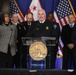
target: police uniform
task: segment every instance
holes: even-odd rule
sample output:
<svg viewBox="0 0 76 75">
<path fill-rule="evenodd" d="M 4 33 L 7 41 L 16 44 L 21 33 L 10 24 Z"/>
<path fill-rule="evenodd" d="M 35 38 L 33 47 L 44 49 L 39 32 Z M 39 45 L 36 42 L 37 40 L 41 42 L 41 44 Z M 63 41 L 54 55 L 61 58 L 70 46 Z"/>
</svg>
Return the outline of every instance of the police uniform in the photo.
<svg viewBox="0 0 76 75">
<path fill-rule="evenodd" d="M 58 43 L 60 35 L 60 29 L 59 24 L 53 21 L 52 20 L 52 24 L 54 28 L 54 36 L 56 39 L 56 46 L 52 46 L 51 48 L 50 61 L 51 65 L 50 63 L 50 69 L 55 69 L 56 56 L 58 49 Z"/>
<path fill-rule="evenodd" d="M 26 46 L 22 45 L 22 61 L 21 59 L 22 64 L 22 68 L 27 68 L 27 60 L 28 50 L 28 46 L 24 45 Z M 28 35 L 28 33 L 32 25 L 32 21 L 30 24 L 26 21 L 24 22 L 22 22 L 23 28 L 24 28 L 22 32 L 23 33 L 23 37 L 27 37 Z"/>
<path fill-rule="evenodd" d="M 34 23 L 31 27 L 29 34 L 29 36 L 35 37 L 39 37 L 37 38 L 42 37 L 54 37 L 55 36 L 54 33 L 55 33 L 54 28 L 51 22 L 46 20 L 42 21 L 42 23 L 39 21 L 34 22 Z M 48 56 L 47 54 L 46 61 L 46 68 L 49 69 L 50 65 L 49 66 L 50 60 L 49 61 L 50 57 L 48 57 L 49 53 L 50 55 L 51 48 L 52 47 L 48 46 Z"/>
</svg>

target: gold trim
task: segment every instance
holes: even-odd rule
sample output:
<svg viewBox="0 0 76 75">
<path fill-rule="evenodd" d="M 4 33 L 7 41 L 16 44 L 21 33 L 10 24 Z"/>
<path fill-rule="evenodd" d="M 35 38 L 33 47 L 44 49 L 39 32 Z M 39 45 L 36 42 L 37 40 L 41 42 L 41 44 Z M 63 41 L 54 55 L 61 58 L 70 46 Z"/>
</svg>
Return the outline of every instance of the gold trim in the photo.
<svg viewBox="0 0 76 75">
<path fill-rule="evenodd" d="M 21 14 L 23 18 L 24 18 L 24 17 L 18 6 L 18 3 L 17 5 L 16 0 L 14 0 L 14 2 L 16 5 L 16 6 Z"/>
<path fill-rule="evenodd" d="M 70 0 L 68 0 L 69 3 L 73 13 L 76 18 L 76 15 L 74 9 Z"/>
</svg>

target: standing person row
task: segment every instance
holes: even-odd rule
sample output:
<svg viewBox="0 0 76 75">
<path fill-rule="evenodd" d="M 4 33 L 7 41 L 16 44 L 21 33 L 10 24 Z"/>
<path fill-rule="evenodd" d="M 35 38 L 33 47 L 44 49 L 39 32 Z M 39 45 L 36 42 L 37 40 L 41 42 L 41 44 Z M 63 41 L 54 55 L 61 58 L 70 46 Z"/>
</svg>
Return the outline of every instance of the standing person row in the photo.
<svg viewBox="0 0 76 75">
<path fill-rule="evenodd" d="M 49 36 L 49 33 L 48 35 L 47 33 L 49 32 L 50 30 L 52 34 L 50 36 L 53 36 L 56 37 L 56 46 L 54 47 L 50 47 L 50 49 L 48 48 L 49 49 L 48 52 L 50 55 L 50 61 L 49 61 L 47 57 L 46 62 L 46 68 L 49 69 L 54 69 L 55 67 L 56 54 L 58 50 L 58 42 L 60 34 L 60 31 L 59 24 L 53 21 L 53 17 L 54 19 L 53 14 L 54 13 L 49 12 L 48 15 L 47 19 L 49 20 L 48 22 L 46 19 L 46 15 L 44 11 L 45 10 L 40 10 L 39 9 L 38 14 L 39 21 L 34 22 L 31 27 L 31 25 L 30 26 L 28 25 L 29 21 L 30 18 L 30 24 L 31 24 L 33 20 L 33 14 L 29 13 L 27 15 L 27 21 L 26 22 L 22 22 L 22 23 L 24 27 L 24 31 L 25 29 L 24 33 L 22 32 L 24 35 L 25 37 L 26 35 L 27 34 L 29 30 L 32 30 L 30 32 L 30 36 L 38 37 L 45 36 Z M 75 66 L 75 39 L 76 35 L 74 34 L 75 32 L 75 22 L 74 24 L 75 19 L 73 15 L 71 15 L 70 14 L 69 19 L 70 24 L 63 27 L 62 31 L 62 35 L 61 35 L 63 43 L 64 43 L 63 52 L 63 69 L 68 69 L 68 67 L 64 65 L 68 65 L 70 54 L 72 56 L 74 64 Z M 22 65 L 23 67 L 21 68 L 27 68 L 27 55 L 28 51 L 27 53 L 27 47 L 24 48 L 22 54 L 23 52 Z M 53 29 L 49 30 L 49 28 L 50 25 L 52 28 Z M 51 24 L 48 26 L 46 24 L 47 23 L 46 22 Z M 48 62 L 50 62 L 50 67 L 49 68 Z M 73 47 L 71 52 L 70 46 L 71 47 Z M 64 37 L 68 35 L 68 36 L 72 36 L 70 37 Z M 32 17 L 29 18 L 29 15 L 31 15 Z M 70 31 L 71 34 L 67 33 Z M 48 27 L 48 29 L 46 29 L 46 26 Z M 66 43 L 68 42 L 71 44 Z M 50 20 L 52 22 L 49 22 Z M 46 30 L 48 32 L 46 33 Z M 71 26 L 72 23 L 72 28 Z M 44 32 L 45 30 L 45 33 L 42 32 Z M 31 29 L 29 29 L 30 27 Z M 44 15 L 41 15 L 42 14 Z M 73 17 L 70 17 L 71 16 Z M 54 26 L 51 26 L 52 25 Z"/>
<path fill-rule="evenodd" d="M 20 23 L 18 21 L 18 17 L 17 13 L 12 14 L 12 16 L 11 20 L 12 24 L 16 26 L 17 30 L 17 35 L 18 33 L 16 43 L 18 51 L 17 52 L 15 56 L 14 55 L 14 59 L 13 66 L 15 63 L 15 68 L 27 68 L 27 61 L 28 47 L 27 46 L 23 46 L 22 41 L 22 37 L 26 37 L 29 30 L 32 24 L 33 19 L 33 15 L 31 12 L 27 13 L 26 19 L 28 20 Z"/>
<path fill-rule="evenodd" d="M 16 43 L 17 35 L 17 31 L 16 26 L 10 23 L 10 18 L 8 13 L 4 13 L 3 15 L 2 13 L 1 20 L 2 24 L 0 26 L 0 62 L 1 68 L 12 68 L 13 66 L 13 58 L 15 55 L 17 51 Z"/>
<path fill-rule="evenodd" d="M 33 14 L 31 12 L 27 14 L 27 21 L 26 22 L 23 22 L 19 24 L 18 22 L 18 15 L 17 14 L 14 14 L 12 15 L 12 24 L 15 25 L 17 27 L 17 32 L 18 32 L 17 42 L 16 43 L 17 43 L 17 49 L 18 49 L 18 51 L 17 54 L 15 55 L 15 61 L 14 61 L 16 66 L 16 68 L 20 68 L 20 66 L 21 64 L 20 64 L 20 58 L 21 56 L 20 56 L 20 53 L 21 52 L 20 49 L 22 50 L 22 59 L 21 62 L 22 62 L 22 68 L 27 68 L 27 54 L 29 53 L 27 52 L 27 47 L 23 46 L 23 48 L 21 49 L 21 46 L 20 46 L 22 42 L 21 42 L 21 37 L 25 36 L 24 37 L 27 36 L 28 31 L 30 30 L 30 28 L 32 28 L 33 26 L 31 27 L 31 25 L 33 25 L 32 22 L 33 21 Z M 49 36 L 49 35 L 54 37 L 56 37 L 56 41 L 58 45 L 58 39 L 59 39 L 59 31 L 57 31 L 58 26 L 60 26 L 58 24 L 52 21 L 50 22 L 46 20 L 46 14 L 44 13 L 44 15 L 42 20 L 42 15 L 40 15 L 41 14 L 41 11 L 40 10 L 38 16 L 39 17 L 39 22 L 42 22 L 45 26 L 43 27 L 45 30 L 44 31 L 47 32 L 47 31 L 50 32 L 51 31 L 51 35 L 50 34 L 46 35 L 47 33 L 44 34 L 43 33 L 40 35 L 40 34 L 38 34 L 39 37 L 42 37 L 43 36 L 45 37 L 45 36 Z M 46 67 L 47 69 L 54 69 L 55 68 L 56 53 L 58 49 L 58 46 L 55 47 L 48 47 L 49 50 L 48 50 L 48 54 L 50 54 L 50 60 L 49 61 L 47 56 L 47 61 L 46 62 L 47 63 Z M 53 61 L 53 64 L 51 60 L 52 60 L 51 57 L 53 57 L 54 61 Z M 38 37 L 31 33 L 32 36 L 37 37 Z M 39 24 L 37 20 L 34 24 L 36 24 L 36 23 Z M 49 26 L 47 26 L 45 25 L 47 23 L 49 24 Z M 50 65 L 48 65 L 48 62 L 52 63 Z M 54 55 L 54 57 L 52 56 L 53 55 L 52 53 L 55 53 Z M 45 23 L 43 23 L 43 20 Z M 51 25 L 54 25 L 54 26 L 51 26 Z M 50 26 L 50 29 L 49 29 L 49 26 Z M 40 30 L 40 31 L 42 31 Z M 56 51 L 54 52 L 54 51 Z M 54 58 L 55 57 L 55 59 Z M 42 13 L 43 14 L 43 13 Z M 49 15 L 48 15 L 49 16 Z M 49 19 L 48 19 L 49 20 Z M 45 21 L 46 21 L 46 22 Z M 36 30 L 36 29 L 35 29 Z M 34 32 L 34 31 L 33 31 Z M 54 49 L 55 49 L 55 50 Z M 53 51 L 54 50 L 54 51 Z M 52 64 L 52 65 L 51 65 Z M 53 65 L 53 66 L 52 66 Z"/>
</svg>

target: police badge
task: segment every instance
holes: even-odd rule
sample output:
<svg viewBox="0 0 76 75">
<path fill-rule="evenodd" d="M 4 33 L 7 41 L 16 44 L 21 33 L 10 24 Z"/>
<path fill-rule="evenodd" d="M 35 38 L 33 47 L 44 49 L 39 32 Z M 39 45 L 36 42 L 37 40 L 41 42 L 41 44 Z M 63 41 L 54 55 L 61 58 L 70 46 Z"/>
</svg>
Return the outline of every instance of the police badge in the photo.
<svg viewBox="0 0 76 75">
<path fill-rule="evenodd" d="M 49 30 L 49 28 L 50 27 L 46 26 L 46 30 Z"/>
<path fill-rule="evenodd" d="M 54 25 L 54 29 L 58 28 L 57 27 L 57 25 Z"/>
<path fill-rule="evenodd" d="M 34 44 L 33 42 L 29 48 L 29 55 L 30 55 L 32 59 L 37 60 L 37 61 L 42 60 L 46 57 L 47 53 L 47 48 L 45 44 L 41 42 L 34 42 Z"/>
</svg>

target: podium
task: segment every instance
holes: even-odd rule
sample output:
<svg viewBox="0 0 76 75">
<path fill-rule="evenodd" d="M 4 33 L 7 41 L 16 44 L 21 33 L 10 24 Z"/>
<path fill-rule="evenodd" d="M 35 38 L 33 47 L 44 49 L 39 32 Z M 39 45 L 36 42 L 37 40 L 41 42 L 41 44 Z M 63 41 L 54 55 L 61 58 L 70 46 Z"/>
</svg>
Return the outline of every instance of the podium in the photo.
<svg viewBox="0 0 76 75">
<path fill-rule="evenodd" d="M 56 38 L 54 37 L 22 37 L 22 43 L 24 46 L 28 46 L 29 47 L 28 52 L 29 50 L 29 54 L 27 56 L 27 68 L 30 69 L 46 69 L 46 57 L 48 54 L 48 48 L 46 47 L 51 46 L 55 46 L 56 44 Z"/>
</svg>

